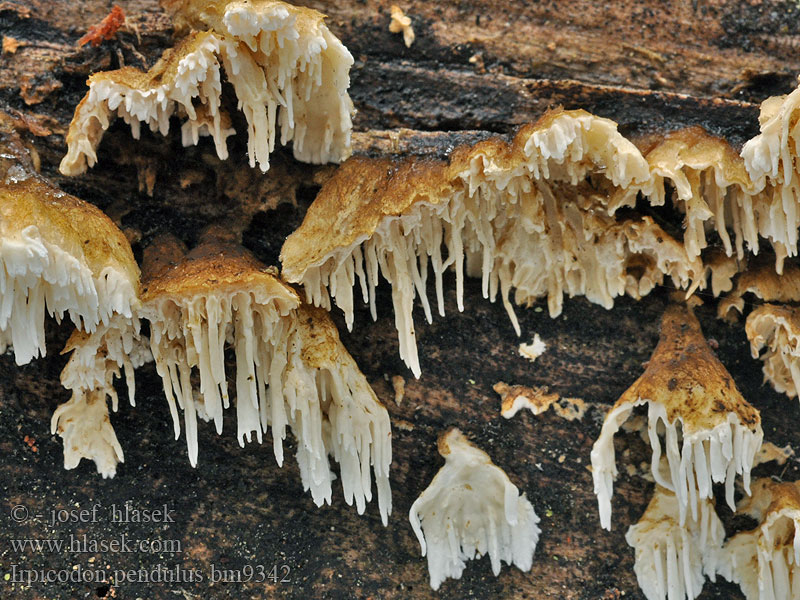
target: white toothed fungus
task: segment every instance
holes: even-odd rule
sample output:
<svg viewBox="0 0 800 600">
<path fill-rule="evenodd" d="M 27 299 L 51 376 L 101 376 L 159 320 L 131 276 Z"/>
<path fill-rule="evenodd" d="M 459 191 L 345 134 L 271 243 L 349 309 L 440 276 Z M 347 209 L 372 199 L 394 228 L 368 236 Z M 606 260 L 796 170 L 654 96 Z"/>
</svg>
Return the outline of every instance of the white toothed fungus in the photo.
<svg viewBox="0 0 800 600">
<path fill-rule="evenodd" d="M 20 175 L 0 181 L 0 333 L 0 346 L 13 345 L 16 362 L 20 365 L 46 353 L 44 332 L 45 312 L 60 321 L 66 314 L 79 329 L 91 333 L 99 326 L 108 324 L 116 313 L 129 319 L 138 293 L 139 271 L 127 239 L 111 220 L 94 206 L 62 192 L 33 173 L 24 173 L 20 168 Z"/>
<path fill-rule="evenodd" d="M 717 571 L 728 580 L 739 584 L 747 600 L 794 600 L 800 596 L 800 482 L 776 482 L 766 478 L 757 480 L 753 484 L 751 497 L 740 502 L 737 510 L 758 520 L 759 524 L 755 529 L 739 533 L 728 540 L 719 556 Z"/>
<path fill-rule="evenodd" d="M 76 467 L 83 457 L 94 461 L 100 474 L 105 478 L 114 477 L 118 462 L 124 462 L 123 452 L 110 421 L 105 394 L 101 392 L 78 390 L 69 401 L 59 406 L 53 414 L 51 422 L 51 432 L 59 434 L 63 440 L 64 450 L 64 467 L 69 470 Z"/>
<path fill-rule="evenodd" d="M 706 575 L 715 582 L 714 562 L 708 558 L 716 555 L 722 546 L 725 533 L 722 523 L 716 513 L 711 499 L 704 499 L 699 502 L 698 519 L 690 517 L 681 525 L 679 502 L 673 493 L 657 485 L 654 495 L 641 519 L 626 532 L 626 542 L 636 550 L 634 568 L 640 588 L 648 600 L 679 600 L 696 598 L 702 590 Z"/>
<path fill-rule="evenodd" d="M 540 531 L 537 525 L 539 520 L 531 504 L 500 468 L 493 464 L 489 456 L 469 442 L 459 430 L 452 429 L 439 438 L 438 447 L 446 462 L 426 489 L 412 505 L 409 515 L 410 521 L 421 547 L 422 555 L 427 556 L 431 587 L 436 591 L 446 578 L 460 578 L 468 560 L 488 554 L 495 577 L 499 574 L 502 562 L 515 565 L 524 572 L 530 570 Z"/>
<path fill-rule="evenodd" d="M 747 318 L 745 328 L 746 334 L 751 346 L 752 358 L 758 358 L 762 350 L 767 349 L 762 356 L 764 379 L 770 383 L 777 392 L 784 393 L 790 398 L 797 396 L 800 389 L 800 314 L 797 309 L 789 306 L 780 306 L 765 304 L 752 311 Z"/>
<path fill-rule="evenodd" d="M 608 530 L 611 524 L 611 498 L 617 473 L 613 437 L 637 405 L 648 405 L 648 435 L 653 450 L 651 470 L 656 482 L 676 494 L 680 509 L 680 522 L 684 523 L 688 508 L 693 518 L 697 518 L 698 501 L 712 496 L 712 482 L 725 483 L 727 504 L 734 506 L 734 481 L 737 474 L 742 475 L 745 491 L 749 492 L 750 471 L 763 437 L 759 412 L 743 399 L 729 373 L 712 352 L 703 336 L 699 322 L 690 310 L 679 306 L 670 306 L 662 319 L 660 341 L 643 375 L 621 396 L 606 416 L 600 435 L 593 447 L 591 455 L 594 490 L 597 496 L 601 525 Z M 664 474 L 658 467 L 662 451 L 667 456 L 668 468 Z"/>
<path fill-rule="evenodd" d="M 225 360 L 226 349 L 231 348 L 235 359 L 236 408 L 239 444 L 272 430 L 274 454 L 279 465 L 283 463 L 283 442 L 289 427 L 297 439 L 297 457 L 305 490 L 310 490 L 317 505 L 331 501 L 332 475 L 327 456 L 338 462 L 345 499 L 361 513 L 372 496 L 371 467 L 374 472 L 380 512 L 385 524 L 392 507 L 388 474 L 391 458 L 391 434 L 388 414 L 342 344 L 326 312 L 301 305 L 296 293 L 279 279 L 274 269 L 265 267 L 241 247 L 211 238 L 184 256 L 174 257 L 147 271 L 142 296 L 142 315 L 151 322 L 151 349 L 172 414 L 176 439 L 180 433 L 178 406 L 183 410 L 190 461 L 195 466 L 198 458 L 197 417 L 209 417 L 221 434 L 223 410 L 230 405 Z M 165 241 L 158 239 L 145 259 L 157 258 L 159 250 L 174 252 Z M 192 370 L 199 371 L 199 390 L 193 389 Z"/>
<path fill-rule="evenodd" d="M 375 318 L 375 290 L 381 274 L 391 285 L 401 356 L 417 377 L 420 373 L 412 309 L 418 295 L 428 322 L 433 318 L 427 291 L 429 268 L 434 274 L 438 313 L 444 314 L 443 273 L 449 269 L 455 270 L 457 307 L 463 311 L 463 275 L 481 277 L 483 296 L 494 300 L 499 292 L 517 333 L 519 328 L 510 300 L 513 289 L 515 303 L 528 305 L 546 295 L 551 316 L 561 314 L 563 295 L 582 295 L 610 309 L 617 296 L 627 293 L 639 298 L 669 276 L 677 287 L 699 286 L 704 271 L 699 260 L 690 260 L 684 248 L 648 217 L 615 220 L 614 211 L 623 206 L 633 206 L 638 191 L 649 192 L 653 186 L 647 163 L 635 146 L 618 133 L 614 122 L 579 111 L 550 111 L 535 124 L 523 127 L 510 144 L 496 138 L 454 151 L 448 162 L 413 158 L 399 163 L 384 159 L 352 158 L 323 187 L 298 230 L 288 238 L 281 251 L 282 273 L 288 281 L 303 284 L 308 302 L 328 309 L 332 300 L 343 310 L 348 328 L 353 325 L 353 289 L 359 279 L 361 294 Z"/>
</svg>

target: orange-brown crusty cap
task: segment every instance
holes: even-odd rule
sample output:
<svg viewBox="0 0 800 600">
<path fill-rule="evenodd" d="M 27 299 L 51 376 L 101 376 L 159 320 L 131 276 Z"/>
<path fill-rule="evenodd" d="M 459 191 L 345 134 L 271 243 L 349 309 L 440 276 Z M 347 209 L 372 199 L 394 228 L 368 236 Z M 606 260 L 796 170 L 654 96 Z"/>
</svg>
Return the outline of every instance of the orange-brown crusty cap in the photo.
<svg viewBox="0 0 800 600">
<path fill-rule="evenodd" d="M 377 159 L 354 157 L 344 162 L 322 188 L 310 207 L 300 227 L 288 237 L 282 248 L 280 257 L 284 276 L 288 281 L 299 282 L 308 268 L 322 263 L 336 249 L 349 247 L 371 236 L 384 217 L 401 215 L 413 204 L 424 201 L 435 204 L 442 200 L 449 185 L 447 175 L 447 164 L 442 161 L 424 158 L 411 158 L 400 162 L 385 158 Z"/>
<path fill-rule="evenodd" d="M 700 126 L 693 126 L 668 133 L 656 141 L 651 141 L 650 147 L 644 152 L 646 158 L 652 169 L 657 168 L 668 170 L 680 169 L 684 166 L 697 170 L 703 170 L 710 167 L 717 167 L 728 182 L 739 185 L 744 190 L 751 189 L 753 185 L 745 168 L 743 159 L 730 145 L 726 140 L 712 135 Z"/>
<path fill-rule="evenodd" d="M 325 15 L 313 9 L 301 6 L 297 6 L 278 0 L 160 0 L 161 6 L 170 13 L 177 27 L 193 27 L 199 29 L 210 27 L 221 33 L 228 33 L 222 21 L 227 10 L 242 7 L 254 15 L 266 14 L 277 9 L 283 8 L 296 18 L 295 25 L 296 30 L 301 34 L 313 32 L 325 19 Z"/>
<path fill-rule="evenodd" d="M 727 419 L 729 413 L 735 413 L 743 425 L 752 429 L 760 424 L 760 415 L 741 395 L 729 373 L 713 353 L 702 333 L 699 322 L 692 312 L 683 306 L 674 305 L 669 307 L 662 318 L 660 339 L 644 373 L 620 398 L 614 406 L 645 400 L 658 403 L 665 407 L 669 422 L 673 423 L 680 416 L 685 434 L 712 429 Z"/>
<path fill-rule="evenodd" d="M 171 254 L 168 261 L 159 263 L 155 256 L 150 259 L 161 267 L 145 273 L 141 301 L 148 302 L 164 298 L 183 299 L 198 295 L 221 294 L 231 294 L 241 291 L 254 291 L 260 288 L 271 297 L 275 297 L 295 306 L 299 304 L 299 298 L 294 290 L 279 279 L 276 268 L 265 266 L 242 247 L 234 243 L 219 241 L 206 241 L 178 260 Z M 165 246 L 164 251 L 173 252 L 174 246 Z"/>
<path fill-rule="evenodd" d="M 0 182 L 0 233 L 5 236 L 15 235 L 28 226 L 36 225 L 43 239 L 76 257 L 84 256 L 94 276 L 98 277 L 105 267 L 112 266 L 124 273 L 138 290 L 140 272 L 128 241 L 114 222 L 95 206 L 65 193 L 34 174 L 21 179 L 6 179 Z"/>
</svg>

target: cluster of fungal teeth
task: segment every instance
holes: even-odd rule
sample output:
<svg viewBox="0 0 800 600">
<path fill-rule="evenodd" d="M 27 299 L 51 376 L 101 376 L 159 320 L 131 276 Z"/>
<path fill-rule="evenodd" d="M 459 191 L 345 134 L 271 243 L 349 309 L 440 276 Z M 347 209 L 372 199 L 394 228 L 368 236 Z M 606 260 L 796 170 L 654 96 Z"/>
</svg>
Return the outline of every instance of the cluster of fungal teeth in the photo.
<svg viewBox="0 0 800 600">
<path fill-rule="evenodd" d="M 275 459 L 281 465 L 287 428 L 295 434 L 302 483 L 318 505 L 332 500 L 331 456 L 339 465 L 345 499 L 363 513 L 375 477 L 379 509 L 384 525 L 391 510 L 391 433 L 389 416 L 341 342 L 326 310 L 335 302 L 353 327 L 355 285 L 376 319 L 376 291 L 381 275 L 390 283 L 402 358 L 417 377 L 421 372 L 412 313 L 417 296 L 430 323 L 434 304 L 428 297 L 429 268 L 433 273 L 436 311 L 444 315 L 444 273 L 454 270 L 457 305 L 463 311 L 464 275 L 480 277 L 483 296 L 494 301 L 499 294 L 518 335 L 521 331 L 512 304 L 529 305 L 546 296 L 551 317 L 561 313 L 564 295 L 580 295 L 609 309 L 622 294 L 639 299 L 666 281 L 690 294 L 710 284 L 714 295 L 731 292 L 719 305 L 721 317 L 743 312 L 745 293 L 780 302 L 800 301 L 798 269 L 789 258 L 797 255 L 800 197 L 795 126 L 800 103 L 799 90 L 762 103 L 759 134 L 737 155 L 726 142 L 694 127 L 635 144 L 621 136 L 614 122 L 582 111 L 553 110 L 506 142 L 495 139 L 455 150 L 447 160 L 351 158 L 327 181 L 303 222 L 281 249 L 282 277 L 235 244 L 211 235 L 189 253 L 176 240 L 158 239 L 147 251 L 144 282 L 124 234 L 95 207 L 63 193 L 35 174 L 3 121 L 0 133 L 13 152 L 0 156 L 0 352 L 12 346 L 18 365 L 45 354 L 44 311 L 60 320 L 67 314 L 77 328 L 64 351 L 73 352 L 61 378 L 73 397 L 54 412 L 51 428 L 63 437 L 66 469 L 93 458 L 102 476 L 113 476 L 124 455 L 109 419 L 108 398 L 118 410 L 114 380 L 123 369 L 131 405 L 135 400 L 134 370 L 152 358 L 160 375 L 177 439 L 183 419 L 191 465 L 198 463 L 197 418 L 213 421 L 219 434 L 230 403 L 224 354 L 231 349 L 235 362 L 237 436 L 241 445 L 272 431 Z M 636 574 L 647 598 L 696 598 L 706 577 L 718 573 L 740 584 L 747 598 L 795 598 L 800 588 L 800 496 L 797 485 L 760 480 L 750 487 L 750 472 L 763 437 L 759 413 L 744 400 L 706 342 L 692 311 L 672 306 L 663 317 L 661 339 L 645 371 L 611 409 L 591 455 L 601 525 L 609 529 L 615 465 L 613 436 L 636 406 L 646 404 L 656 492 L 641 521 L 629 529 L 627 539 L 636 551 Z M 315 11 L 272 0 L 162 0 L 178 24 L 195 28 L 146 73 L 130 67 L 93 75 L 69 129 L 61 173 L 76 176 L 95 164 L 100 140 L 114 118 L 121 116 L 138 139 L 142 123 L 166 136 L 173 116 L 181 118 L 184 147 L 211 135 L 220 159 L 227 158 L 226 138 L 235 132 L 222 100 L 223 75 L 232 85 L 247 126 L 249 163 L 266 171 L 275 143 L 292 144 L 295 158 L 309 163 L 338 162 L 349 157 L 353 107 L 347 92 L 352 57 Z M 539 534 L 534 508 L 484 452 L 454 428 L 439 440 L 445 465 L 408 514 L 429 566 L 432 588 L 462 573 L 467 559 L 488 553 L 496 575 L 503 561 L 529 571 Z M 746 329 L 755 356 L 766 347 L 764 373 L 776 389 L 794 397 L 800 384 L 800 322 L 793 308 L 765 305 L 748 315 Z M 760 520 L 759 527 L 723 542 L 724 532 L 712 504 L 712 484 L 724 483 L 727 504 L 734 509 L 734 480 L 740 475 L 747 495 L 738 508 Z M 680 240 L 637 209 L 637 197 L 653 207 L 667 204 L 667 183 L 674 190 L 669 201 L 685 218 Z M 740 272 L 767 239 L 776 261 Z M 149 322 L 150 338 L 141 334 L 140 320 Z M 712 230 L 722 247 L 708 247 Z M 304 301 L 289 283 L 303 285 Z"/>
</svg>

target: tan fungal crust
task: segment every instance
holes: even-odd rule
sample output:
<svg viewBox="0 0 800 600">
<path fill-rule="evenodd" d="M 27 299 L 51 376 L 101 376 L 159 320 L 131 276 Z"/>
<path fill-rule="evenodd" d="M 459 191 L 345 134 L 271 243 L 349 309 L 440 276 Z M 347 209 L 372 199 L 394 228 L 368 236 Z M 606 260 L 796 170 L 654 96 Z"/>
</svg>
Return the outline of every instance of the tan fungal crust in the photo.
<svg viewBox="0 0 800 600">
<path fill-rule="evenodd" d="M 177 24 L 201 30 L 209 29 L 225 42 L 222 52 L 226 75 L 232 84 L 248 124 L 248 151 L 251 167 L 258 163 L 263 172 L 269 168 L 269 154 L 273 151 L 278 128 L 281 144 L 293 143 L 293 154 L 299 160 L 312 163 L 340 162 L 350 155 L 353 106 L 348 94 L 350 68 L 354 62 L 352 56 L 324 23 L 324 15 L 314 10 L 275 0 L 162 0 L 162 4 L 171 12 Z"/>
<path fill-rule="evenodd" d="M 728 256 L 736 255 L 741 260 L 744 256 L 744 242 L 754 254 L 759 250 L 757 219 L 762 198 L 752 196 L 752 185 L 743 161 L 725 140 L 711 135 L 699 127 L 691 127 L 667 134 L 645 152 L 654 181 L 651 204 L 665 205 L 665 181 L 669 181 L 675 192 L 673 202 L 685 216 L 684 245 L 690 258 L 696 258 L 707 245 L 706 229 L 711 226 L 719 235 Z M 734 231 L 734 242 L 729 238 L 728 227 Z"/>
<path fill-rule="evenodd" d="M 796 598 L 800 585 L 800 482 L 777 482 L 764 478 L 753 482 L 751 497 L 743 499 L 738 506 L 738 512 L 746 514 L 759 521 L 759 526 L 752 530 L 739 533 L 728 540 L 718 557 L 717 572 L 728 580 L 739 584 L 747 600 L 778 600 Z"/>
<path fill-rule="evenodd" d="M 213 233 L 203 237 L 197 247 L 183 257 L 180 244 L 160 238 L 146 254 L 142 315 L 150 321 L 152 351 L 173 419 L 176 438 L 181 434 L 177 407 L 183 409 L 190 462 L 195 466 L 198 458 L 197 418 L 214 421 L 218 434 L 222 431 L 222 411 L 230 406 L 225 360 L 226 348 L 232 347 L 235 360 L 236 407 L 239 443 L 243 445 L 255 434 L 258 441 L 271 428 L 276 461 L 283 465 L 283 441 L 289 427 L 297 439 L 297 458 L 304 488 L 310 490 L 316 504 L 331 503 L 332 474 L 327 456 L 337 461 L 346 502 L 355 503 L 360 514 L 372 497 L 371 468 L 375 477 L 380 513 L 385 524 L 391 511 L 389 468 L 391 461 L 391 428 L 388 414 L 341 343 L 336 328 L 325 311 L 302 305 L 294 290 L 278 279 L 274 269 L 265 267 L 240 246 L 216 239 Z M 199 391 L 192 384 L 192 370 L 199 371 Z"/>
<path fill-rule="evenodd" d="M 634 568 L 640 588 L 648 600 L 696 598 L 702 590 L 706 576 L 715 581 L 715 563 L 713 559 L 720 551 L 725 535 L 723 525 L 716 513 L 712 499 L 704 499 L 699 502 L 698 519 L 688 518 L 685 523 L 680 524 L 680 506 L 675 494 L 657 484 L 654 495 L 641 519 L 626 532 L 626 542 L 635 549 L 635 561 Z"/>
<path fill-rule="evenodd" d="M 185 118 L 183 144 L 197 143 L 200 134 L 212 135 L 220 158 L 227 159 L 226 137 L 233 132 L 229 127 L 230 119 L 220 111 L 221 84 L 220 65 L 218 57 L 225 42 L 213 33 L 191 33 L 173 48 L 166 50 L 158 62 L 146 73 L 132 67 L 124 67 L 118 70 L 95 73 L 87 81 L 89 90 L 77 107 L 67 135 L 68 150 L 60 165 L 60 172 L 66 175 L 79 175 L 97 162 L 96 151 L 104 134 L 115 117 L 121 117 L 130 126 L 133 137 L 139 140 L 141 123 L 164 135 L 168 134 L 170 117 L 174 114 Z"/>
<path fill-rule="evenodd" d="M 446 578 L 460 578 L 467 561 L 488 554 L 494 575 L 499 575 L 502 562 L 513 564 L 523 571 L 530 571 L 540 531 L 537 525 L 539 520 L 531 504 L 511 481 L 503 470 L 493 464 L 489 456 L 470 442 L 459 430 L 454 428 L 439 437 L 437 444 L 439 452 L 446 461 L 429 485 L 414 502 L 409 513 L 410 522 L 420 544 L 422 555 L 427 556 L 431 587 L 436 590 Z"/>
<path fill-rule="evenodd" d="M 721 249 L 717 248 L 709 252 L 703 259 L 705 266 L 706 276 L 710 281 L 710 285 L 714 296 L 719 297 L 722 293 L 729 292 L 733 289 L 733 280 L 738 273 L 743 270 L 745 263 L 732 256 L 727 256 Z"/>
<path fill-rule="evenodd" d="M 712 495 L 712 482 L 725 482 L 727 503 L 733 507 L 734 478 L 738 474 L 742 475 L 745 491 L 749 492 L 750 471 L 763 437 L 759 412 L 743 399 L 728 372 L 708 346 L 696 317 L 685 307 L 670 306 L 662 319 L 660 339 L 644 373 L 618 400 L 607 415 L 600 435 L 594 446 L 591 454 L 595 492 L 597 496 L 602 527 L 610 529 L 611 506 L 610 501 L 617 472 L 614 453 L 613 437 L 635 407 L 644 404 L 648 404 L 648 435 L 653 451 L 651 469 L 656 482 L 675 493 L 681 508 L 681 523 L 685 520 L 687 505 L 691 510 L 692 517 L 697 519 L 697 502 Z M 669 463 L 665 474 L 660 471 L 659 462 L 662 452 L 661 435 L 665 436 L 663 449 Z"/>
<path fill-rule="evenodd" d="M 375 316 L 374 296 L 380 273 L 392 284 L 396 326 L 400 337 L 400 354 L 417 377 L 420 373 L 412 316 L 413 301 L 418 294 L 429 323 L 433 318 L 426 287 L 429 265 L 433 270 L 439 314 L 444 312 L 443 272 L 450 268 L 455 271 L 458 307 L 463 310 L 463 274 L 481 277 L 484 298 L 501 297 L 518 334 L 520 330 L 509 299 L 527 306 L 546 295 L 552 317 L 561 313 L 563 295 L 582 295 L 610 309 L 615 298 L 626 293 L 639 298 L 668 277 L 681 289 L 702 284 L 703 264 L 688 257 L 684 248 L 648 217 L 616 219 L 613 213 L 622 206 L 633 206 L 638 191 L 650 192 L 652 185 L 648 165 L 635 146 L 618 134 L 615 123 L 580 111 L 550 111 L 535 124 L 523 127 L 509 144 L 497 138 L 454 150 L 448 162 L 413 158 L 398 163 L 387 159 L 350 158 L 321 189 L 299 229 L 288 238 L 281 252 L 282 275 L 291 282 L 304 284 L 307 301 L 328 308 L 332 298 L 343 311 L 349 328 L 353 321 L 353 288 L 358 277 L 362 294 Z"/>
<path fill-rule="evenodd" d="M 762 351 L 766 349 L 761 357 L 763 364 L 764 381 L 769 381 L 775 390 L 792 398 L 796 397 L 800 388 L 800 310 L 792 307 L 767 304 L 757 308 L 748 315 L 745 327 L 746 334 L 751 346 L 752 358 L 758 358 Z"/>
<path fill-rule="evenodd" d="M 800 302 L 800 268 L 795 261 L 789 262 L 785 265 L 782 273 L 777 273 L 772 265 L 763 261 L 756 261 L 738 276 L 732 292 L 723 298 L 718 305 L 718 317 L 725 319 L 732 319 L 736 317 L 735 309 L 741 315 L 744 311 L 744 294 L 752 294 L 758 299 L 768 302 Z"/>
<path fill-rule="evenodd" d="M 0 350 L 4 350 L 7 343 L 13 345 L 17 364 L 23 364 L 40 355 L 45 356 L 44 321 L 45 310 L 59 320 L 67 314 L 79 329 L 92 333 L 100 324 L 107 325 L 116 313 L 130 319 L 139 288 L 139 271 L 127 239 L 111 220 L 94 206 L 62 192 L 34 174 L 28 173 L 19 165 L 12 165 L 0 185 L 0 331 L 6 332 L 0 338 Z"/>
<path fill-rule="evenodd" d="M 524 408 L 529 409 L 535 415 L 543 413 L 553 404 L 559 401 L 559 395 L 554 393 L 548 393 L 548 387 L 528 387 L 520 385 L 509 385 L 503 382 L 497 382 L 492 389 L 501 396 L 501 415 L 507 419 L 511 418 Z"/>
</svg>

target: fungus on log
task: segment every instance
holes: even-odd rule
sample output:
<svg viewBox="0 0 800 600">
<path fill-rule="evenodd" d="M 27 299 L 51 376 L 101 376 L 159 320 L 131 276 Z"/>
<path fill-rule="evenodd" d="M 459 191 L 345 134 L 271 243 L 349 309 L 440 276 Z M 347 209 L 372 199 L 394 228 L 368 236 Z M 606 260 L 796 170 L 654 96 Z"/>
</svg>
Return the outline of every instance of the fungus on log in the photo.
<svg viewBox="0 0 800 600">
<path fill-rule="evenodd" d="M 627 293 L 638 299 L 669 276 L 677 287 L 700 286 L 704 277 L 702 262 L 689 259 L 684 248 L 649 217 L 614 218 L 617 208 L 634 205 L 638 191 L 650 192 L 653 183 L 646 162 L 636 147 L 617 132 L 615 123 L 582 111 L 550 111 L 535 124 L 524 126 L 510 144 L 496 138 L 455 150 L 447 162 L 414 158 L 398 163 L 385 159 L 354 158 L 347 161 L 323 187 L 298 230 L 288 238 L 281 251 L 283 276 L 291 282 L 304 284 L 307 301 L 329 309 L 332 298 L 344 312 L 348 328 L 353 324 L 353 288 L 358 277 L 364 302 L 368 302 L 375 319 L 375 290 L 381 274 L 390 282 L 402 357 L 417 377 L 420 372 L 412 314 L 414 298 L 419 295 L 428 322 L 433 318 L 426 287 L 429 263 L 433 270 L 439 314 L 444 313 L 443 271 L 455 270 L 458 308 L 463 311 L 463 274 L 482 277 L 483 296 L 494 300 L 499 292 L 517 333 L 519 329 L 509 298 L 513 287 L 515 303 L 529 305 L 546 295 L 551 316 L 561 314 L 563 295 L 584 295 L 591 301 L 611 309 L 614 298 Z"/>
<path fill-rule="evenodd" d="M 621 396 L 606 416 L 601 432 L 591 451 L 592 470 L 602 526 L 610 530 L 613 483 L 617 473 L 613 440 L 615 434 L 637 406 L 648 404 L 648 436 L 653 450 L 651 471 L 658 484 L 675 493 L 680 509 L 680 523 L 685 523 L 687 506 L 691 509 L 691 518 L 698 519 L 698 501 L 712 497 L 712 482 L 725 482 L 727 504 L 734 507 L 734 476 L 742 475 L 745 490 L 749 493 L 750 470 L 763 437 L 759 413 L 739 393 L 729 373 L 713 353 L 704 338 L 697 318 L 686 308 L 675 305 L 667 309 L 662 319 L 660 339 L 643 375 Z M 662 438 L 668 464 L 665 474 L 658 465 L 662 454 Z"/>
<path fill-rule="evenodd" d="M 715 581 L 714 561 L 709 559 L 718 553 L 722 546 L 725 534 L 722 523 L 716 513 L 711 499 L 700 500 L 698 518 L 689 517 L 684 523 L 680 524 L 680 506 L 675 494 L 661 486 L 657 485 L 653 496 L 642 518 L 628 529 L 625 540 L 636 550 L 634 568 L 640 588 L 648 600 L 679 600 L 686 598 L 692 600 L 698 596 L 702 590 L 706 576 Z"/>
<path fill-rule="evenodd" d="M 76 467 L 83 457 L 94 461 L 100 474 L 105 478 L 114 477 L 118 462 L 124 462 L 124 454 L 110 421 L 105 393 L 97 391 L 78 390 L 73 394 L 71 399 L 57 408 L 52 417 L 51 424 L 51 433 L 58 433 L 63 440 L 64 450 L 64 467 L 69 470 Z"/>
<path fill-rule="evenodd" d="M 277 464 L 283 463 L 283 441 L 289 426 L 298 440 L 297 456 L 304 485 L 318 505 L 331 501 L 332 475 L 327 458 L 330 454 L 339 465 L 345 498 L 349 505 L 355 500 L 359 514 L 372 497 L 370 466 L 374 470 L 381 516 L 385 524 L 392 509 L 388 475 L 391 458 L 391 430 L 387 412 L 339 340 L 338 333 L 326 313 L 302 305 L 294 291 L 277 277 L 276 271 L 261 264 L 240 246 L 214 239 L 211 234 L 186 256 L 175 256 L 176 246 L 161 238 L 147 251 L 142 313 L 151 325 L 151 348 L 172 415 L 176 438 L 181 434 L 177 406 L 183 410 L 191 465 L 197 465 L 197 416 L 214 421 L 218 433 L 222 433 L 222 411 L 230 406 L 224 355 L 227 347 L 232 347 L 236 366 L 236 407 L 239 444 L 251 440 L 253 432 L 260 443 L 264 432 L 271 428 Z M 192 370 L 199 370 L 199 395 L 192 384 Z"/>
<path fill-rule="evenodd" d="M 502 562 L 513 564 L 523 571 L 531 570 L 533 556 L 540 531 L 537 525 L 539 520 L 531 504 L 510 480 L 503 470 L 493 464 L 489 456 L 469 442 L 459 430 L 454 428 L 439 438 L 438 449 L 446 462 L 423 493 L 414 502 L 409 513 L 410 521 L 421 547 L 422 555 L 427 555 L 431 586 L 435 591 L 447 577 L 460 578 L 467 561 L 489 553 L 494 576 L 499 575 Z"/>
<path fill-rule="evenodd" d="M 738 511 L 759 520 L 759 525 L 755 529 L 739 533 L 728 540 L 718 558 L 717 571 L 730 581 L 739 584 L 747 600 L 787 600 L 797 598 L 800 593 L 800 482 L 776 482 L 764 477 L 755 481 L 752 486 L 753 494 L 739 503 Z"/>
</svg>

